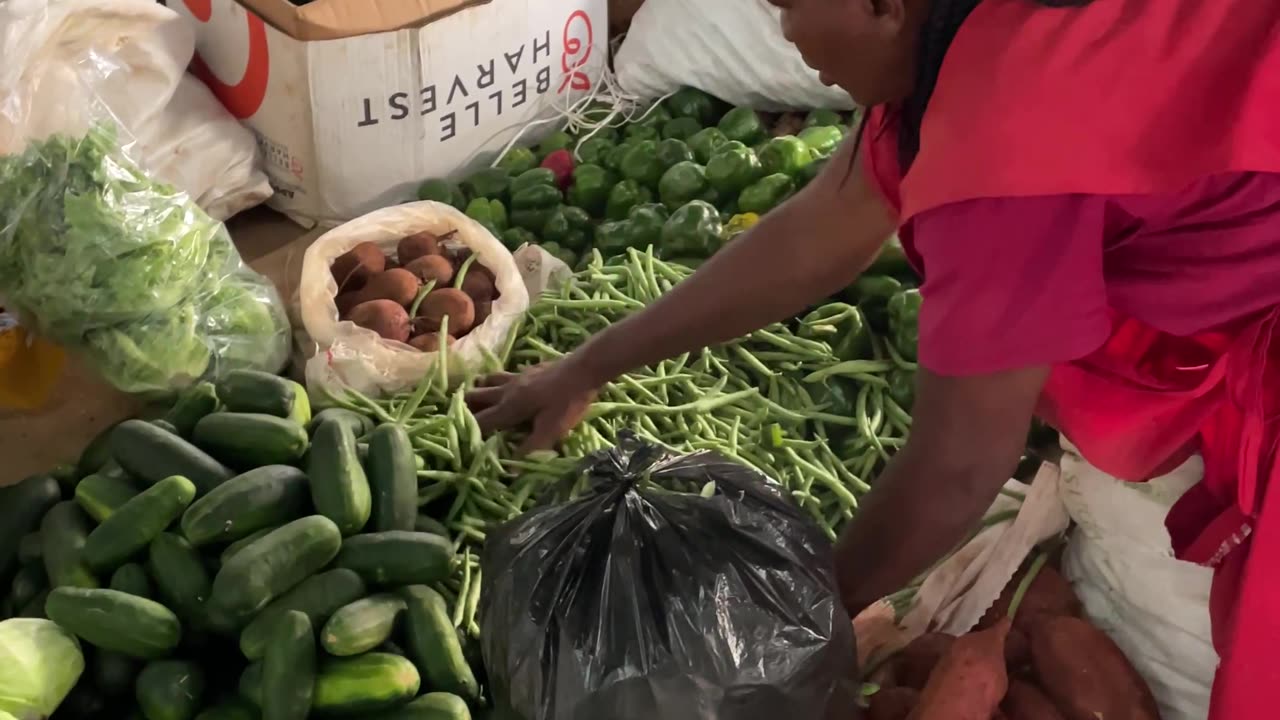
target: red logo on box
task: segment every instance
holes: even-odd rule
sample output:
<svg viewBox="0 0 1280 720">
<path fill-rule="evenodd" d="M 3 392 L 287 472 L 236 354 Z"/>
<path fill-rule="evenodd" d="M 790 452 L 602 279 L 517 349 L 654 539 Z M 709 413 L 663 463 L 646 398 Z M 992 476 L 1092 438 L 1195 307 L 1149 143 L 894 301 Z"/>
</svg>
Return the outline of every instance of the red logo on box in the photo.
<svg viewBox="0 0 1280 720">
<path fill-rule="evenodd" d="M 205 83 L 233 116 L 241 120 L 249 118 L 259 110 L 266 95 L 269 72 L 269 54 L 265 24 L 261 18 L 246 10 L 248 45 L 246 68 L 243 77 L 235 84 L 225 83 L 213 73 L 197 52 L 194 56 L 190 68 L 192 73 Z M 199 23 L 207 23 L 212 15 L 211 0 L 182 0 L 185 5 Z"/>
<path fill-rule="evenodd" d="M 564 50 L 561 61 L 564 77 L 557 92 L 563 94 L 567 88 L 577 91 L 588 91 L 591 87 L 590 78 L 583 70 L 592 53 L 594 45 L 593 27 L 589 16 L 585 11 L 579 10 L 570 15 L 563 29 L 563 38 Z"/>
</svg>

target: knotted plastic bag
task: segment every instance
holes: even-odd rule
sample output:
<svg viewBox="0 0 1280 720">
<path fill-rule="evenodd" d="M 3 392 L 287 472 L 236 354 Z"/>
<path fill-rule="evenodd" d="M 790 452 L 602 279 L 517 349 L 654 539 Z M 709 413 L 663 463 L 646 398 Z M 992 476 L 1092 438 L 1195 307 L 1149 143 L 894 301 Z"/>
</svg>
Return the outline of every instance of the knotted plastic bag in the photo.
<svg viewBox="0 0 1280 720">
<path fill-rule="evenodd" d="M 853 713 L 855 648 L 850 621 L 837 596 L 830 543 L 819 529 L 758 472 L 707 452 L 678 457 L 629 437 L 617 448 L 590 457 L 555 502 L 531 511 L 489 534 L 482 559 L 486 588 L 481 601 L 484 659 L 499 717 L 529 720 L 744 720 L 839 717 Z"/>
</svg>

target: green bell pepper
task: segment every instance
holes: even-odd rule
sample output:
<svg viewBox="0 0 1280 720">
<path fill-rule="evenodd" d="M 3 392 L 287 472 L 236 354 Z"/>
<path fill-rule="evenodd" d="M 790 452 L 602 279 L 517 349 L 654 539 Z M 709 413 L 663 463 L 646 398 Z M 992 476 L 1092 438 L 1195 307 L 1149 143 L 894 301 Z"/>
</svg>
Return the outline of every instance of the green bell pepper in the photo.
<svg viewBox="0 0 1280 720">
<path fill-rule="evenodd" d="M 910 412 L 914 402 L 915 373 L 906 370 L 898 369 L 890 373 L 888 391 L 891 398 L 906 411 Z"/>
<path fill-rule="evenodd" d="M 846 378 L 840 377 L 831 377 L 819 384 L 808 385 L 806 388 L 815 404 L 824 406 L 824 412 L 848 418 L 854 418 L 857 413 L 857 398 L 859 390 L 857 383 Z M 860 435 L 853 435 L 861 439 Z"/>
<path fill-rule="evenodd" d="M 656 150 L 658 142 L 651 140 L 645 140 L 634 144 L 622 159 L 620 170 L 622 176 L 626 179 L 634 180 L 641 185 L 655 190 L 666 169 L 658 158 Z"/>
<path fill-rule="evenodd" d="M 858 305 L 871 328 L 878 333 L 886 335 L 890 332 L 887 305 L 892 297 L 903 290 L 902 284 L 894 277 L 864 274 L 849 288 L 843 292 L 845 299 Z"/>
<path fill-rule="evenodd" d="M 919 315 L 923 300 L 922 295 L 918 289 L 902 290 L 893 296 L 888 303 L 888 318 L 893 346 L 908 360 L 913 361 L 917 360 L 919 329 Z"/>
<path fill-rule="evenodd" d="M 727 138 L 722 131 L 715 127 L 704 128 L 688 138 L 687 144 L 694 154 L 694 159 L 701 164 L 707 164 L 719 148 L 729 142 Z"/>
<path fill-rule="evenodd" d="M 554 242 L 542 242 L 539 246 L 543 250 L 557 259 L 563 262 L 571 269 L 575 267 L 579 261 L 579 257 L 577 253 Z"/>
<path fill-rule="evenodd" d="M 484 198 L 504 200 L 508 199 L 511 176 L 505 169 L 494 167 L 481 170 L 472 175 L 463 182 L 462 186 L 471 198 Z"/>
<path fill-rule="evenodd" d="M 501 201 L 482 198 L 476 198 L 469 203 L 464 213 L 478 222 L 496 236 L 508 227 L 508 218 L 506 209 Z"/>
<path fill-rule="evenodd" d="M 837 148 L 844 138 L 844 129 L 839 126 L 817 126 L 804 129 L 797 138 L 806 144 L 815 155 L 822 157 L 829 155 Z"/>
<path fill-rule="evenodd" d="M 666 170 L 682 162 L 694 160 L 694 154 L 686 143 L 678 139 L 666 139 L 657 143 L 656 154 Z"/>
<path fill-rule="evenodd" d="M 625 127 L 624 136 L 628 141 L 656 141 L 660 139 L 660 129 L 652 125 L 644 124 L 632 124 Z"/>
<path fill-rule="evenodd" d="M 639 205 L 652 202 L 653 196 L 651 191 L 633 180 L 623 180 L 613 186 L 609 193 L 606 205 L 605 217 L 610 220 L 618 221 L 627 219 L 633 208 Z"/>
<path fill-rule="evenodd" d="M 630 247 L 632 227 L 629 221 L 625 220 L 604 222 L 596 228 L 594 241 L 595 247 L 603 257 L 610 258 L 623 254 Z"/>
<path fill-rule="evenodd" d="M 718 127 L 730 141 L 738 141 L 750 146 L 762 141 L 767 137 L 767 131 L 759 116 L 754 110 L 744 107 L 737 107 L 726 113 L 719 123 Z"/>
<path fill-rule="evenodd" d="M 556 131 L 542 140 L 536 148 L 535 154 L 539 163 L 548 155 L 558 150 L 566 149 L 572 144 L 573 140 L 571 136 L 566 132 L 562 131 Z"/>
<path fill-rule="evenodd" d="M 647 125 L 655 129 L 660 131 L 663 125 L 672 118 L 671 114 L 662 103 L 656 103 L 646 110 L 639 119 L 634 121 L 634 124 L 638 124 Z"/>
<path fill-rule="evenodd" d="M 845 124 L 844 119 L 839 112 L 828 109 L 815 109 L 807 114 L 804 125 L 805 128 L 823 126 L 840 126 Z"/>
<path fill-rule="evenodd" d="M 562 204 L 563 198 L 556 186 L 536 184 L 524 188 L 513 196 L 511 202 L 510 223 L 539 234 L 550 217 L 553 211 Z"/>
<path fill-rule="evenodd" d="M 455 184 L 443 179 L 432 179 L 422 183 L 417 190 L 418 200 L 439 202 L 448 204 L 459 210 L 465 210 L 467 205 L 467 198 L 460 188 Z"/>
<path fill-rule="evenodd" d="M 696 119 L 688 117 L 677 117 L 666 122 L 663 126 L 661 132 L 663 139 L 669 139 L 686 140 L 698 132 L 703 129 L 701 125 Z"/>
<path fill-rule="evenodd" d="M 612 171 L 621 174 L 622 164 L 623 160 L 628 152 L 634 147 L 635 143 L 630 141 L 614 146 L 606 156 L 604 160 L 603 166 Z"/>
<path fill-rule="evenodd" d="M 643 250 L 651 246 L 656 248 L 660 247 L 662 232 L 664 226 L 670 215 L 664 205 L 653 203 L 648 203 L 634 207 L 628 218 L 629 227 L 628 232 L 628 246 Z"/>
<path fill-rule="evenodd" d="M 714 193 L 707 180 L 704 168 L 691 161 L 685 161 L 677 164 L 666 171 L 659 182 L 658 195 L 664 205 L 674 210 L 693 200 L 706 200 L 709 193 Z"/>
<path fill-rule="evenodd" d="M 577 253 L 585 251 L 591 242 L 592 223 L 590 216 L 581 208 L 565 205 L 554 209 L 542 230 L 541 237 L 544 241 L 556 243 Z"/>
<path fill-rule="evenodd" d="M 894 234 L 882 247 L 866 273 L 877 275 L 887 275 L 902 278 L 915 278 L 915 273 L 902 247 L 898 235 Z"/>
<path fill-rule="evenodd" d="M 513 178 L 509 188 L 509 193 L 513 198 L 526 188 L 536 185 L 555 187 L 556 181 L 555 173 L 549 169 L 539 167 L 527 171 Z"/>
<path fill-rule="evenodd" d="M 729 196 L 738 193 L 764 176 L 763 168 L 757 156 L 750 149 L 740 142 L 732 141 L 722 146 L 713 156 L 706 166 L 706 176 L 708 181 L 715 190 L 723 195 Z"/>
<path fill-rule="evenodd" d="M 690 118 L 702 125 L 710 125 L 715 123 L 720 113 L 718 106 L 719 101 L 707 94 L 695 88 L 689 87 L 682 87 L 665 100 L 665 104 L 673 118 Z"/>
<path fill-rule="evenodd" d="M 611 188 L 617 183 L 617 178 L 612 172 L 598 165 L 592 164 L 577 165 L 573 173 L 573 183 L 567 193 L 567 200 L 570 205 L 583 209 L 592 216 L 603 217 Z"/>
<path fill-rule="evenodd" d="M 805 187 L 819 175 L 829 162 L 829 156 L 816 159 L 804 167 L 794 178 L 798 189 Z"/>
<path fill-rule="evenodd" d="M 612 140 L 594 135 L 578 146 L 575 159 L 581 164 L 603 165 L 605 157 L 613 150 L 615 144 Z"/>
<path fill-rule="evenodd" d="M 517 146 L 510 148 L 507 152 L 498 162 L 496 167 L 505 170 L 511 178 L 538 166 L 539 162 L 533 150 L 525 147 Z"/>
<path fill-rule="evenodd" d="M 872 354 L 872 336 L 861 311 L 855 306 L 841 302 L 834 302 L 822 306 L 814 310 L 801 319 L 797 334 L 801 337 L 827 343 L 832 347 L 835 356 L 842 361 L 871 358 Z"/>
<path fill-rule="evenodd" d="M 513 252 L 526 244 L 538 244 L 538 238 L 534 233 L 524 228 L 516 227 L 509 227 L 501 233 L 500 238 L 504 246 Z"/>
<path fill-rule="evenodd" d="M 660 249 L 663 257 L 678 257 L 687 256 L 697 258 L 711 257 L 721 246 L 722 223 L 719 213 L 712 204 L 696 199 L 673 212 L 662 228 Z"/>
<path fill-rule="evenodd" d="M 771 174 L 744 189 L 738 197 L 738 211 L 745 213 L 754 213 L 762 215 L 776 207 L 795 193 L 795 182 L 785 174 Z"/>
<path fill-rule="evenodd" d="M 808 145 L 795 136 L 781 136 L 768 141 L 760 152 L 759 157 L 767 175 L 781 173 L 790 176 L 794 176 L 813 161 L 813 155 Z"/>
</svg>

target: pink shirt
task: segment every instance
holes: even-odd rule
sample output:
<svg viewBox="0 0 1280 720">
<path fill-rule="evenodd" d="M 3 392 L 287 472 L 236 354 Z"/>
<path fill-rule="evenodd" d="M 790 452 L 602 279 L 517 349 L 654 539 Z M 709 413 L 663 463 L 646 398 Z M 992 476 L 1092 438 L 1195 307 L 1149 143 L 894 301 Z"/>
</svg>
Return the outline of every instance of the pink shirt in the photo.
<svg viewBox="0 0 1280 720">
<path fill-rule="evenodd" d="M 920 360 L 926 367 L 943 375 L 966 375 L 1075 360 L 1099 348 L 1109 334 L 1109 306 L 1171 335 L 1189 335 L 1228 323 L 1280 303 L 1280 173 L 1234 173 L 1205 178 L 1179 192 L 1165 195 L 1069 195 L 971 200 L 934 209 L 912 218 L 910 230 L 925 267 L 924 298 L 920 319 Z"/>
</svg>

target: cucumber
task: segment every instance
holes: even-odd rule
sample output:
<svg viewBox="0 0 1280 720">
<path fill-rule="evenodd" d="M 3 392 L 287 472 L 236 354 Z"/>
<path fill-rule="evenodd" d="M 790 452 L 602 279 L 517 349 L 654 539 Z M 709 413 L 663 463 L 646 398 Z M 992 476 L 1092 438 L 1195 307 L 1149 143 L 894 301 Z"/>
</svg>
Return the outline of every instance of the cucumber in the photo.
<svg viewBox="0 0 1280 720">
<path fill-rule="evenodd" d="M 189 621 L 204 620 L 203 604 L 210 596 L 211 581 L 199 554 L 184 538 L 172 533 L 161 533 L 150 545 L 148 556 L 148 571 L 155 584 L 160 598 L 183 619 Z"/>
<path fill-rule="evenodd" d="M 90 644 L 103 649 L 142 659 L 153 659 L 166 655 L 177 646 L 181 638 L 181 625 L 176 615 L 166 607 L 156 602 L 115 590 L 62 587 L 50 592 L 46 605 L 49 618 Z"/>
<path fill-rule="evenodd" d="M 269 465 L 283 465 L 297 462 L 306 451 L 309 441 L 306 431 L 302 426 L 290 420 L 265 414 L 224 412 L 208 415 L 199 421 L 192 433 L 192 441 L 215 458 L 232 467 L 247 469 Z"/>
<path fill-rule="evenodd" d="M 146 570 L 138 563 L 128 563 L 119 567 L 111 576 L 109 584 L 110 589 L 128 593 L 140 597 L 150 599 L 154 597 L 154 589 Z"/>
<path fill-rule="evenodd" d="M 423 694 L 402 707 L 373 716 L 368 720 L 471 720 L 470 708 L 464 699 L 452 694 L 440 692 Z"/>
<path fill-rule="evenodd" d="M 111 442 L 114 458 L 128 474 L 149 485 L 176 474 L 188 478 L 196 487 L 198 496 L 209 492 L 234 476 L 233 472 L 203 451 L 180 437 L 141 420 L 126 420 L 112 431 Z"/>
<path fill-rule="evenodd" d="M 192 504 L 181 518 L 181 526 L 184 536 L 196 546 L 237 541 L 265 528 L 279 525 L 307 514 L 310 502 L 307 478 L 299 469 L 283 465 L 267 465 L 236 476 Z"/>
<path fill-rule="evenodd" d="M 452 693 L 472 702 L 479 701 L 479 684 L 466 659 L 445 601 L 439 593 L 429 587 L 418 585 L 401 589 L 401 593 L 406 602 L 405 633 L 410 657 L 426 678 L 431 688 Z"/>
<path fill-rule="evenodd" d="M 41 545 L 42 541 L 38 532 L 32 532 L 23 535 L 18 544 L 17 555 L 17 564 L 42 563 L 42 549 Z"/>
<path fill-rule="evenodd" d="M 83 562 L 83 550 L 89 530 L 89 521 L 75 502 L 65 501 L 53 506 L 45 515 L 41 523 L 42 553 L 45 567 L 51 587 L 72 586 L 86 588 L 100 587 L 98 580 Z"/>
<path fill-rule="evenodd" d="M 132 691 L 139 672 L 138 661 L 121 654 L 107 651 L 99 651 L 92 659 L 90 663 L 94 687 L 105 696 L 115 698 L 129 695 Z"/>
<path fill-rule="evenodd" d="M 164 419 L 154 419 L 149 421 L 154 426 L 171 434 L 178 435 L 178 430 L 173 424 Z"/>
<path fill-rule="evenodd" d="M 330 519 L 337 525 L 344 536 L 356 534 L 363 529 L 371 513 L 371 494 L 368 481 L 360 462 L 351 428 L 341 423 L 325 421 L 317 428 L 308 459 L 308 473 L 313 504 L 317 511 Z"/>
<path fill-rule="evenodd" d="M 354 437 L 361 438 L 373 430 L 374 426 L 373 420 L 366 415 L 343 408 L 328 408 L 315 415 L 308 425 L 308 430 L 312 435 L 320 424 L 327 421 L 332 421 L 347 425 L 351 430 Z"/>
<path fill-rule="evenodd" d="M 28 564 L 22 566 L 15 575 L 10 589 L 9 596 L 13 606 L 17 608 L 22 608 L 43 591 L 48 589 L 48 581 L 46 572 L 41 564 Z"/>
<path fill-rule="evenodd" d="M 250 703 L 255 707 L 260 708 L 262 703 L 263 662 L 256 662 L 249 665 L 242 673 L 238 682 L 238 693 L 241 698 Z"/>
<path fill-rule="evenodd" d="M 251 370 L 233 370 L 226 374 L 217 387 L 217 394 L 228 411 L 267 414 L 282 418 L 305 418 L 298 423 L 304 426 L 310 419 L 309 400 L 305 391 L 296 382 L 269 373 Z"/>
<path fill-rule="evenodd" d="M 130 480 L 96 474 L 92 474 L 84 478 L 77 487 L 74 497 L 76 502 L 94 521 L 101 523 L 107 520 L 114 512 L 140 493 L 138 489 Z"/>
<path fill-rule="evenodd" d="M 71 690 L 58 706 L 56 716 L 58 720 L 98 720 L 107 708 L 106 699 L 86 683 L 78 685 Z"/>
<path fill-rule="evenodd" d="M 277 529 L 280 526 L 269 526 L 256 531 L 251 534 L 232 543 L 223 550 L 219 557 L 219 565 L 225 565 L 235 553 Z"/>
<path fill-rule="evenodd" d="M 48 473 L 59 483 L 62 493 L 63 499 L 70 499 L 74 494 L 77 485 L 83 476 L 79 474 L 74 466 L 64 464 L 56 467 Z"/>
<path fill-rule="evenodd" d="M 91 474 L 98 472 L 113 459 L 110 438 L 116 424 L 112 424 L 102 429 L 83 449 L 77 463 L 77 472 L 82 478 Z"/>
<path fill-rule="evenodd" d="M 93 572 L 102 573 L 113 571 L 144 549 L 181 515 L 195 497 L 195 487 L 186 477 L 172 476 L 157 483 L 128 501 L 114 512 L 88 535 L 84 549 L 84 561 Z"/>
<path fill-rule="evenodd" d="M 265 720 L 305 720 L 311 709 L 316 671 L 316 643 L 312 625 L 307 615 L 298 611 L 292 610 L 284 613 L 275 624 L 263 660 L 262 689 L 262 713 Z"/>
<path fill-rule="evenodd" d="M 272 600 L 295 586 L 325 566 L 336 556 L 341 545 L 341 535 L 336 525 L 326 517 L 316 515 L 293 521 L 272 532 L 234 555 L 219 571 L 213 583 L 212 600 L 220 608 L 234 617 L 247 617 L 261 610 Z"/>
<path fill-rule="evenodd" d="M 390 594 L 378 594 L 351 603 L 337 610 L 324 625 L 321 634 L 321 644 L 328 653 L 335 656 L 352 656 L 373 650 L 391 637 L 398 619 L 406 607 L 403 598 Z"/>
<path fill-rule="evenodd" d="M 254 706 L 243 700 L 235 698 L 229 698 L 197 715 L 195 720 L 258 720 L 259 715 Z"/>
<path fill-rule="evenodd" d="M 287 611 L 296 610 L 306 614 L 314 627 L 321 627 L 336 610 L 365 596 L 367 592 L 364 582 L 355 572 L 343 569 L 334 569 L 312 576 L 275 600 L 247 625 L 240 634 L 240 649 L 247 659 L 254 660 L 261 658 L 272 628 L 277 620 Z"/>
<path fill-rule="evenodd" d="M 450 538 L 450 533 L 444 524 L 438 520 L 426 514 L 418 514 L 415 518 L 414 531 L 435 534 L 446 538 Z"/>
<path fill-rule="evenodd" d="M 200 382 L 187 388 L 181 393 L 173 406 L 164 417 L 175 429 L 178 434 L 184 437 L 189 437 L 196 424 L 204 417 L 216 411 L 219 401 L 214 384 L 207 382 Z"/>
<path fill-rule="evenodd" d="M 402 657 L 380 653 L 369 653 L 358 657 L 333 659 L 324 664 L 317 675 L 314 694 L 313 709 L 317 714 L 356 715 L 394 708 L 406 703 L 416 695 L 422 682 L 419 672 L 410 661 Z"/>
<path fill-rule="evenodd" d="M 367 475 L 372 497 L 371 527 L 375 532 L 394 531 L 413 531 L 417 512 L 417 478 L 414 460 L 416 456 L 407 432 L 401 425 L 385 424 L 375 429 L 370 436 L 367 466 Z"/>
<path fill-rule="evenodd" d="M 157 660 L 147 664 L 139 674 L 136 683 L 136 698 L 146 720 L 192 720 L 200 708 L 205 688 L 204 671 L 197 663 L 180 660 Z"/>
<path fill-rule="evenodd" d="M 12 486 L 0 488 L 0 586 L 8 582 L 18 566 L 19 547 L 24 537 L 38 528 L 46 514 L 61 498 L 61 489 L 55 479 L 48 475 L 34 475 Z"/>
<path fill-rule="evenodd" d="M 18 610 L 16 617 L 27 618 L 34 618 L 47 619 L 46 603 L 51 591 L 47 589 L 39 593 Z"/>
<path fill-rule="evenodd" d="M 438 535 L 408 531 L 390 531 L 355 536 L 345 540 L 335 562 L 336 566 L 353 570 L 362 576 L 367 583 L 386 585 L 426 584 L 446 579 L 450 573 L 453 554 L 452 543 Z"/>
</svg>

